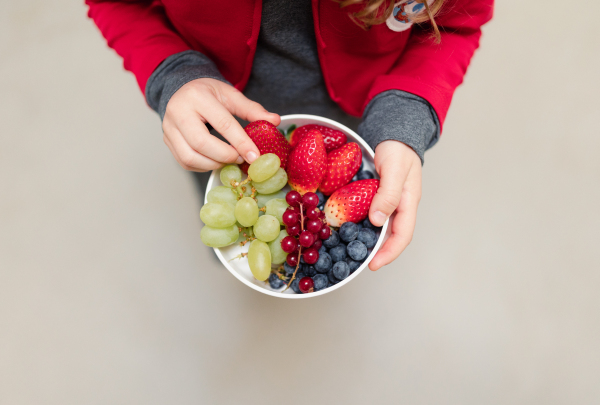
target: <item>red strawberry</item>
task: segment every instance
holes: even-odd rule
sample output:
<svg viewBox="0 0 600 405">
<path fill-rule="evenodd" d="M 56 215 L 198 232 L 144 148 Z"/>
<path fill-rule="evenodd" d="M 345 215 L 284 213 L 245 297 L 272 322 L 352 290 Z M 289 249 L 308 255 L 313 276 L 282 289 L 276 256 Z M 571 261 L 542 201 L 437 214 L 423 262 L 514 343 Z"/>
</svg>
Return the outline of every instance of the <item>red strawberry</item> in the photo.
<svg viewBox="0 0 600 405">
<path fill-rule="evenodd" d="M 379 186 L 379 180 L 375 179 L 368 179 L 353 182 L 339 189 L 331 195 L 327 202 L 324 210 L 327 221 L 330 226 L 338 227 L 347 222 L 358 222 L 364 220 L 367 216 L 373 198 Z"/>
<path fill-rule="evenodd" d="M 313 124 L 308 124 L 293 130 L 290 136 L 290 143 L 294 148 L 298 143 L 310 130 L 317 129 L 322 133 L 327 153 L 328 153 L 346 144 L 347 138 L 345 134 L 340 131 L 324 126 Z"/>
<path fill-rule="evenodd" d="M 281 167 L 285 169 L 292 148 L 285 138 L 275 126 L 269 122 L 264 120 L 252 122 L 245 127 L 246 132 L 257 147 L 261 154 L 272 153 L 276 154 L 281 160 Z M 239 166 L 246 175 L 249 165 L 249 164 L 244 162 Z"/>
<path fill-rule="evenodd" d="M 287 171 L 289 185 L 295 190 L 303 194 L 307 192 L 315 192 L 318 188 L 324 176 L 327 165 L 327 157 L 322 135 L 319 130 L 313 130 L 304 136 L 291 153 L 289 157 Z"/>
<path fill-rule="evenodd" d="M 346 144 L 341 147 L 330 152 L 327 156 L 327 167 L 325 176 L 319 188 L 324 195 L 329 195 L 341 187 L 349 183 L 359 169 L 362 161 L 362 152 L 358 144 L 352 142 Z"/>
</svg>

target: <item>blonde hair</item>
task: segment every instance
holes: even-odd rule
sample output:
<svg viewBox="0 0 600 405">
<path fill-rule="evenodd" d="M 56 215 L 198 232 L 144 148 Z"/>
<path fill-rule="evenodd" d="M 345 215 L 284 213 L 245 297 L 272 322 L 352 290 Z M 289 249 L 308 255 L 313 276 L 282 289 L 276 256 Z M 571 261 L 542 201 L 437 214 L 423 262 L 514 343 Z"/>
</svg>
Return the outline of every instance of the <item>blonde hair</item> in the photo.
<svg viewBox="0 0 600 405">
<path fill-rule="evenodd" d="M 360 11 L 349 14 L 353 21 L 363 28 L 367 29 L 373 25 L 377 25 L 383 23 L 392 15 L 396 2 L 387 0 L 339 0 L 341 8 L 346 6 L 364 4 L 364 6 Z M 411 17 L 411 22 L 415 23 L 430 22 L 434 31 L 433 35 L 437 44 L 441 39 L 440 32 L 434 18 L 441 8 L 445 0 L 434 0 L 433 4 L 429 5 L 427 0 L 415 0 L 425 5 L 425 12 L 423 12 Z M 410 0 L 404 0 L 402 3 L 408 2 Z"/>
</svg>

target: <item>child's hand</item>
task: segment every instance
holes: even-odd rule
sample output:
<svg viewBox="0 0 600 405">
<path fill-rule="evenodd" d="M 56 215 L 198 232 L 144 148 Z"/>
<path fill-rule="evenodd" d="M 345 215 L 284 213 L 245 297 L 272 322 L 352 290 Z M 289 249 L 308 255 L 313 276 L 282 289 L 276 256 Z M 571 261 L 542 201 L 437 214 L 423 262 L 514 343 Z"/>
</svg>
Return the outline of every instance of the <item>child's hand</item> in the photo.
<svg viewBox="0 0 600 405">
<path fill-rule="evenodd" d="M 164 141 L 180 165 L 187 170 L 202 172 L 217 169 L 228 163 L 241 163 L 245 160 L 251 164 L 260 154 L 257 148 L 233 115 L 248 121 L 266 120 L 278 126 L 281 118 L 276 114 L 267 112 L 261 105 L 248 99 L 239 91 L 230 85 L 214 79 L 203 78 L 191 81 L 184 85 L 172 96 L 167 105 L 163 123 Z M 230 142 L 231 146 L 210 134 L 206 126 L 207 121 L 218 132 Z"/>
<path fill-rule="evenodd" d="M 383 245 L 370 263 L 369 268 L 374 271 L 390 263 L 399 256 L 411 241 L 415 226 L 418 206 L 421 196 L 421 161 L 417 154 L 408 146 L 398 141 L 388 140 L 379 144 L 375 151 L 375 167 L 380 176 L 380 186 L 371 204 L 369 216 L 371 223 L 377 226 L 382 226 L 387 217 L 392 215 L 389 225 L 392 234 Z"/>
</svg>

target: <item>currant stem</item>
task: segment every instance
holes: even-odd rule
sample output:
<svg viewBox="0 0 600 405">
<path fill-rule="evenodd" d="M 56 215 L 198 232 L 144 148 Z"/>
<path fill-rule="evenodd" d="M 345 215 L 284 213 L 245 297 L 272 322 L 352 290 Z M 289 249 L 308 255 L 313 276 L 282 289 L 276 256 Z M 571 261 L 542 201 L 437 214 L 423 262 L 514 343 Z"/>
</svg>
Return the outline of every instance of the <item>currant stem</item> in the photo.
<svg viewBox="0 0 600 405">
<path fill-rule="evenodd" d="M 290 286 L 291 284 L 294 280 L 297 272 L 301 263 L 300 264 L 300 260 L 302 249 L 302 247 L 300 247 L 298 254 L 298 262 L 294 272 L 288 284 L 284 290 L 283 291 L 283 292 L 287 290 Z"/>
</svg>

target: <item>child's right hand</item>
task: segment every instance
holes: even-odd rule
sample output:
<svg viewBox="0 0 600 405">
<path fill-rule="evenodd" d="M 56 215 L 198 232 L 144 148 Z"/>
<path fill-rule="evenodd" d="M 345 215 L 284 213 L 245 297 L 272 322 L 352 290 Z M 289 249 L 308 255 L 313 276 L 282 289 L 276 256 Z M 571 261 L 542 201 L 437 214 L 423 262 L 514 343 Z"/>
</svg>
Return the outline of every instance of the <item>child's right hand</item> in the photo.
<svg viewBox="0 0 600 405">
<path fill-rule="evenodd" d="M 163 139 L 180 165 L 186 170 L 202 172 L 217 169 L 228 163 L 252 162 L 261 154 L 233 115 L 237 116 L 247 121 L 266 120 L 278 126 L 281 118 L 276 114 L 268 112 L 259 104 L 248 99 L 239 91 L 230 85 L 214 79 L 203 78 L 191 81 L 180 88 L 169 100 L 163 121 Z M 206 126 L 207 122 L 228 141 L 230 145 L 210 134 Z"/>
</svg>

